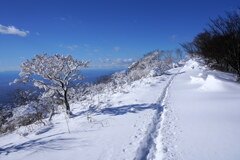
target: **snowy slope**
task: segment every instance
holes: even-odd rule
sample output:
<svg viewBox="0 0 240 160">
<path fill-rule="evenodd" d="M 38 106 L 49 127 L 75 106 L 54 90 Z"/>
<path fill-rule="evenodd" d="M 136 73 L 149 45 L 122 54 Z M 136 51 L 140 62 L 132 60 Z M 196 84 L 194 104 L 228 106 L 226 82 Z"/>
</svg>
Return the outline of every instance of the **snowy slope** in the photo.
<svg viewBox="0 0 240 160">
<path fill-rule="evenodd" d="M 162 95 L 166 87 L 172 79 L 172 78 L 179 69 L 172 69 L 171 74 L 167 74 L 160 77 L 151 77 L 136 81 L 132 84 L 125 87 L 124 92 L 120 92 L 110 95 L 107 93 L 92 98 L 98 101 L 104 101 L 104 106 L 106 107 L 93 114 L 89 120 L 86 117 L 84 110 L 82 110 L 84 104 L 73 104 L 73 112 L 76 116 L 67 120 L 71 134 L 68 133 L 67 125 L 64 114 L 55 116 L 52 123 L 46 127 L 35 129 L 37 126 L 27 127 L 25 132 L 25 127 L 20 128 L 18 131 L 11 134 L 0 137 L 0 160 L 16 160 L 21 159 L 28 160 L 43 160 L 54 159 L 63 160 L 68 159 L 75 160 L 93 160 L 100 159 L 104 160 L 121 159 L 134 159 L 141 145 L 145 145 L 146 134 L 155 116 L 161 112 L 162 108 L 158 103 L 159 99 Z M 33 131 L 26 136 L 21 136 L 26 134 L 29 130 Z"/>
<path fill-rule="evenodd" d="M 131 84 L 124 87 L 121 92 L 100 94 L 93 97 L 93 101 L 99 104 L 99 109 L 91 114 L 90 118 L 86 118 L 89 112 L 85 110 L 86 103 L 78 103 L 72 104 L 73 111 L 75 117 L 66 120 L 66 116 L 62 114 L 57 115 L 53 118 L 52 123 L 46 126 L 34 125 L 20 128 L 15 132 L 0 137 L 0 159 L 3 160 L 47 160 L 53 159 L 64 160 L 68 159 L 75 160 L 137 160 L 154 159 L 159 160 L 163 159 L 170 160 L 203 160 L 208 159 L 227 160 L 225 159 L 235 160 L 240 159 L 240 129 L 239 125 L 240 119 L 240 85 L 234 82 L 234 75 L 215 71 L 210 71 L 198 62 L 190 59 L 183 68 L 172 69 L 168 73 L 158 77 L 151 77 L 139 80 Z M 68 133 L 68 129 L 67 125 L 71 133 Z"/>
<path fill-rule="evenodd" d="M 165 159 L 196 160 L 235 160 L 240 159 L 240 84 L 233 82 L 235 75 L 214 71 L 209 71 L 195 61 L 188 61 L 185 67 L 181 70 L 182 74 L 179 74 L 174 80 L 169 92 L 168 103 L 163 127 L 161 132 L 164 137 L 163 142 L 166 151 L 165 155 Z"/>
</svg>

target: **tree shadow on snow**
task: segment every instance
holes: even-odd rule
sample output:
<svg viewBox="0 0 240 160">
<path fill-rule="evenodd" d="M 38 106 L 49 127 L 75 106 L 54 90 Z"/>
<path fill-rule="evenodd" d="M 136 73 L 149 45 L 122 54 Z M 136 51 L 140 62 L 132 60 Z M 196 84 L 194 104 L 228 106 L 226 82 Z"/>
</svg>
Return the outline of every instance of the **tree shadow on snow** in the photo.
<svg viewBox="0 0 240 160">
<path fill-rule="evenodd" d="M 129 113 L 138 113 L 138 112 L 150 109 L 155 110 L 160 106 L 156 104 L 134 104 L 132 105 L 128 105 L 117 107 L 109 108 L 105 108 L 101 110 L 96 112 L 98 115 L 103 114 L 114 115 L 112 116 L 123 115 Z"/>
<path fill-rule="evenodd" d="M 159 107 L 162 108 L 157 104 L 134 104 L 132 105 L 126 105 L 117 107 L 113 107 L 105 108 L 99 110 L 95 107 L 91 107 L 87 110 L 76 113 L 71 116 L 74 118 L 82 115 L 86 115 L 88 113 L 98 115 L 102 115 L 102 114 L 115 116 L 119 115 L 123 115 L 129 113 L 137 113 L 141 111 L 148 110 L 148 109 L 155 110 L 159 109 Z"/>
<path fill-rule="evenodd" d="M 180 72 L 176 73 L 172 73 L 167 71 L 162 74 L 164 75 L 168 75 L 166 76 L 171 75 L 177 75 L 185 73 L 185 71 Z"/>
<path fill-rule="evenodd" d="M 57 135 L 53 135 L 44 137 L 31 140 L 28 141 L 17 145 L 13 145 L 6 147 L 0 147 L 0 155 L 3 154 L 7 155 L 12 153 L 15 152 L 23 151 L 28 150 L 28 151 L 31 150 L 35 152 L 41 150 L 64 150 L 72 148 L 62 144 L 66 144 L 67 142 L 71 142 L 75 140 L 75 138 L 62 138 L 60 137 L 48 139 L 49 138 L 60 134 L 55 134 Z"/>
</svg>

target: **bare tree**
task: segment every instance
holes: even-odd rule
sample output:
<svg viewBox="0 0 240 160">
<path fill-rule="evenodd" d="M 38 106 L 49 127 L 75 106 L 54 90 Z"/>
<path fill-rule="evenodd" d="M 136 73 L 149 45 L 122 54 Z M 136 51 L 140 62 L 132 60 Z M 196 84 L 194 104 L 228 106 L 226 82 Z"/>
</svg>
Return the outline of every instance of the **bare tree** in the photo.
<svg viewBox="0 0 240 160">
<path fill-rule="evenodd" d="M 48 56 L 45 52 L 43 55 L 35 55 L 35 58 L 31 60 L 28 60 L 21 65 L 21 73 L 19 74 L 21 78 L 16 80 L 12 83 L 24 82 L 23 83 L 33 82 L 34 86 L 44 91 L 43 97 L 48 97 L 57 98 L 63 101 L 65 105 L 67 113 L 71 115 L 69 102 L 68 97 L 68 92 L 70 88 L 74 86 L 74 81 L 78 81 L 84 78 L 80 73 L 81 68 L 85 68 L 88 66 L 88 62 L 80 61 L 73 59 L 72 55 L 65 56 L 57 54 L 52 56 Z"/>
<path fill-rule="evenodd" d="M 234 72 L 238 74 L 240 81 L 240 8 L 238 8 L 237 11 L 231 12 L 227 12 L 225 16 L 219 16 L 215 19 L 211 19 L 207 29 L 203 32 L 197 35 L 192 42 L 188 43 L 182 45 L 185 50 L 189 53 L 193 55 L 195 54 L 205 58 L 206 62 L 212 67 L 216 69 L 221 69 L 219 70 Z"/>
<path fill-rule="evenodd" d="M 175 51 L 176 57 L 178 61 L 183 59 L 183 53 L 181 49 L 177 48 Z"/>
</svg>

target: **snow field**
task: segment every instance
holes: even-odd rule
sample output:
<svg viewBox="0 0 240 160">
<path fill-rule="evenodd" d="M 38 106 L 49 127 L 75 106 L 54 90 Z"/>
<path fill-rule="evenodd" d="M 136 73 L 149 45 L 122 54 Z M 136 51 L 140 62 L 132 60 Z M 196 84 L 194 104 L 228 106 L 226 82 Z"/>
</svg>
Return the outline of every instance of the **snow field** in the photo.
<svg viewBox="0 0 240 160">
<path fill-rule="evenodd" d="M 68 119 L 64 113 L 53 117 L 52 123 L 45 127 L 32 127 L 36 129 L 22 136 L 15 132 L 11 134 L 0 137 L 0 160 L 18 160 L 22 159 L 29 160 L 56 159 L 60 160 L 71 159 L 95 160 L 96 159 L 108 160 L 117 159 L 123 159 L 127 160 L 136 158 L 138 149 L 142 144 L 155 115 L 158 110 L 159 105 L 156 103 L 171 79 L 172 75 L 164 75 L 159 77 L 151 77 L 139 80 L 130 85 L 124 87 L 123 92 L 110 93 L 103 93 L 92 98 L 94 102 L 99 102 L 99 107 L 94 114 L 87 118 L 86 113 L 87 103 L 78 103 L 72 104 L 73 112 L 76 116 L 72 118 Z M 70 135 L 68 132 L 68 127 L 70 131 Z M 21 132 L 25 132 L 23 128 Z"/>
<path fill-rule="evenodd" d="M 186 66 L 182 69 L 185 73 L 177 75 L 170 89 L 170 94 L 168 99 L 169 105 L 167 106 L 168 110 L 166 113 L 169 114 L 164 118 L 165 124 L 162 132 L 163 138 L 163 144 L 173 149 L 165 154 L 165 160 L 171 160 L 175 159 L 182 160 L 207 160 L 211 159 L 226 160 L 236 160 L 240 158 L 240 154 L 239 150 L 240 146 L 240 130 L 239 126 L 240 118 L 240 84 L 233 82 L 234 76 L 231 74 L 215 71 L 210 71 L 206 69 L 200 64 L 196 64 L 189 61 Z M 191 67 L 192 63 L 195 67 Z M 173 123 L 169 122 L 173 119 Z M 167 156 L 172 154 L 175 156 Z"/>
<path fill-rule="evenodd" d="M 52 123 L 46 126 L 34 124 L 30 127 L 23 127 L 12 133 L 0 136 L 0 160 L 18 160 L 22 159 L 27 160 L 54 159 L 63 160 L 68 159 L 75 160 L 110 160 L 114 159 L 119 160 L 205 160 L 213 159 L 222 160 L 236 160 L 240 159 L 240 129 L 239 125 L 240 119 L 240 84 L 233 82 L 236 78 L 234 74 L 208 70 L 199 60 L 189 60 L 183 68 L 179 71 L 180 68 L 173 69 L 164 75 L 157 77 L 150 77 L 139 80 L 129 85 L 119 88 L 117 92 L 110 92 L 100 93 L 92 98 L 92 102 L 85 101 L 72 104 L 74 116 L 68 120 L 65 114 L 60 114 L 53 117 Z M 97 107 L 96 111 L 88 110 L 89 103 L 93 103 Z M 68 127 L 70 131 L 68 134 Z"/>
</svg>

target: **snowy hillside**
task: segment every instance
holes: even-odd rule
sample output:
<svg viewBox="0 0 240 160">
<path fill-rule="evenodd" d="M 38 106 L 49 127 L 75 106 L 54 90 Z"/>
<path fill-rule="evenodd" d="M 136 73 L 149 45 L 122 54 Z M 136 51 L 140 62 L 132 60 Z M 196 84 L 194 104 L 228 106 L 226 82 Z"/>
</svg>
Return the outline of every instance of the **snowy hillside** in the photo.
<svg viewBox="0 0 240 160">
<path fill-rule="evenodd" d="M 168 148 L 167 157 L 171 157 L 172 153 L 179 154 L 177 159 L 190 160 L 207 160 L 211 159 L 222 160 L 235 160 L 240 159 L 240 129 L 239 125 L 240 119 L 240 87 L 239 83 L 232 82 L 237 78 L 234 75 L 217 71 L 210 71 L 204 70 L 204 67 L 200 66 L 195 61 L 189 61 L 182 70 L 182 74 L 179 74 L 174 80 L 169 92 L 169 96 L 167 108 L 165 125 L 163 125 L 163 137 L 166 137 L 163 141 L 164 146 Z"/>
<path fill-rule="evenodd" d="M 87 109 L 87 105 L 82 102 L 72 104 L 73 117 L 69 118 L 64 114 L 59 114 L 54 116 L 51 123 L 45 126 L 39 124 L 35 124 L 25 127 L 21 127 L 12 133 L 0 136 L 0 160 L 50 160 L 54 159 L 61 160 L 144 160 L 151 159 L 162 160 L 160 159 L 171 160 L 175 159 L 184 160 L 207 160 L 211 159 L 222 160 L 235 160 L 240 159 L 240 129 L 239 125 L 240 119 L 240 85 L 234 82 L 235 78 L 233 74 L 207 70 L 203 65 L 193 60 L 189 60 L 184 67 L 175 68 L 170 70 L 161 76 L 143 78 L 125 86 L 117 92 L 113 93 L 102 93 L 94 96 L 92 101 L 96 101 L 99 106 L 97 110 Z"/>
</svg>

